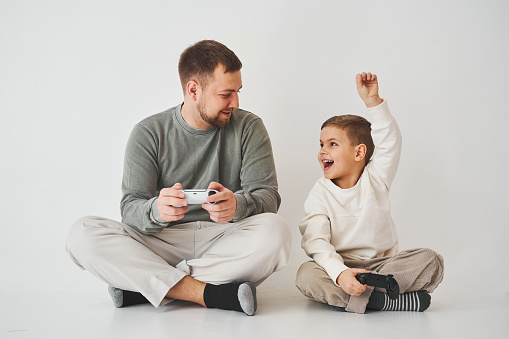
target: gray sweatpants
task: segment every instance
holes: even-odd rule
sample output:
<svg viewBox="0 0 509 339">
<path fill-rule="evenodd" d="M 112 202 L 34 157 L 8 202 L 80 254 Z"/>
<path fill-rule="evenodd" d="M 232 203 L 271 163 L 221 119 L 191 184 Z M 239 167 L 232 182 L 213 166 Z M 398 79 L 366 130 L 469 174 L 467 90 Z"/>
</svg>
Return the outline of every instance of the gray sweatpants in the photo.
<svg viewBox="0 0 509 339">
<path fill-rule="evenodd" d="M 441 255 L 429 249 L 422 248 L 402 251 L 393 256 L 366 260 L 344 260 L 345 265 L 351 268 L 362 268 L 374 273 L 385 274 L 392 274 L 400 286 L 400 293 L 424 290 L 430 293 L 436 288 L 443 279 L 444 269 L 444 262 Z M 345 308 L 347 312 L 364 313 L 374 287 L 369 287 L 359 296 L 351 296 L 345 292 L 333 282 L 324 269 L 312 260 L 303 264 L 297 272 L 296 283 L 297 287 L 304 295 L 317 301 L 331 305 Z M 385 292 L 385 289 L 375 288 L 379 290 Z"/>
<path fill-rule="evenodd" d="M 291 242 L 291 233 L 285 220 L 276 214 L 266 213 L 250 217 L 234 223 L 192 222 L 165 228 L 159 233 L 151 235 L 142 234 L 123 223 L 99 217 L 87 217 L 80 219 L 71 226 L 66 244 L 69 255 L 76 264 L 108 284 L 121 289 L 141 292 L 156 308 L 172 300 L 166 298 L 167 292 L 185 276 L 189 275 L 202 282 L 217 284 L 245 281 L 260 283 L 275 271 L 279 270 L 287 264 Z"/>
</svg>

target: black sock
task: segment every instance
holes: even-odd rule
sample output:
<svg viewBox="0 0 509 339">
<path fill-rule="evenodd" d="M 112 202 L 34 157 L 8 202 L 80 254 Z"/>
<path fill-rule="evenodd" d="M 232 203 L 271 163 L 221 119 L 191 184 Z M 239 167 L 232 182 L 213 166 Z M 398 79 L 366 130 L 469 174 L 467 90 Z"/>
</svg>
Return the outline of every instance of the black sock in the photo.
<svg viewBox="0 0 509 339">
<path fill-rule="evenodd" d="M 205 305 L 209 308 L 217 308 L 227 310 L 233 310 L 245 313 L 252 316 L 256 310 L 257 305 L 256 296 L 256 290 L 254 286 L 251 282 L 245 282 L 243 283 L 232 283 L 220 285 L 206 284 L 204 292 L 204 299 Z"/>
<path fill-rule="evenodd" d="M 416 311 L 423 312 L 430 306 L 431 296 L 426 291 L 408 292 L 399 295 L 398 299 L 394 300 L 391 300 L 386 293 L 375 291 L 373 291 L 370 297 L 366 308 L 371 310 L 394 311 Z"/>
<path fill-rule="evenodd" d="M 112 298 L 114 305 L 118 308 L 130 306 L 139 304 L 150 303 L 141 293 L 124 290 L 109 286 L 108 289 L 109 293 Z"/>
</svg>

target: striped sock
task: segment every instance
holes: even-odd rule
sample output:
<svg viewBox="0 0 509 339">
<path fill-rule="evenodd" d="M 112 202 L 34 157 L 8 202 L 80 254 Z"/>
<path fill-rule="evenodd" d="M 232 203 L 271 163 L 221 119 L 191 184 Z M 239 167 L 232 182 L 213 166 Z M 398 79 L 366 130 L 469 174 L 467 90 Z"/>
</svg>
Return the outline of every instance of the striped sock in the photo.
<svg viewBox="0 0 509 339">
<path fill-rule="evenodd" d="M 425 291 L 408 292 L 399 295 L 398 299 L 394 300 L 391 300 L 386 293 L 375 291 L 373 290 L 366 308 L 371 310 L 394 311 L 414 311 L 423 312 L 430 306 L 431 296 Z"/>
</svg>

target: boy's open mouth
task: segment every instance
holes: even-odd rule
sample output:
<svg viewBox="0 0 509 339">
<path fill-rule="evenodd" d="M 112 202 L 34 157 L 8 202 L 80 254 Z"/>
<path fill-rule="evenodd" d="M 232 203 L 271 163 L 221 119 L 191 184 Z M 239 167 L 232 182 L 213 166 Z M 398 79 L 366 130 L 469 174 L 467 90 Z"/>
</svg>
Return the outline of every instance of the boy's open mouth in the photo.
<svg viewBox="0 0 509 339">
<path fill-rule="evenodd" d="M 326 170 L 332 166 L 334 162 L 335 161 L 324 159 L 326 160 L 322 160 L 324 166 L 324 170 Z"/>
</svg>

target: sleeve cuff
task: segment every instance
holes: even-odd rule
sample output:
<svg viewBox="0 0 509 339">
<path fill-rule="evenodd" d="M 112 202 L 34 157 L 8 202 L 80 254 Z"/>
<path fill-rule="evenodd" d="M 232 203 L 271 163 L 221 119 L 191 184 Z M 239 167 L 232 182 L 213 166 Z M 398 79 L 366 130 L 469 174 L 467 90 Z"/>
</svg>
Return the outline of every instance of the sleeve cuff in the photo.
<svg viewBox="0 0 509 339">
<path fill-rule="evenodd" d="M 345 270 L 349 268 L 339 259 L 338 258 L 334 258 L 330 260 L 329 260 L 325 263 L 324 263 L 323 267 L 335 285 L 339 287 L 337 283 L 337 279 L 340 274 Z"/>
<path fill-rule="evenodd" d="M 383 102 L 376 106 L 367 109 L 372 119 L 373 124 L 378 125 L 383 125 L 387 124 L 394 119 L 388 107 L 387 100 L 383 98 Z"/>
<path fill-rule="evenodd" d="M 157 197 L 154 197 L 150 203 L 150 209 L 151 209 L 149 214 L 152 222 L 157 225 L 166 227 L 169 223 L 163 220 L 160 215 L 158 210 L 157 203 Z"/>
<path fill-rule="evenodd" d="M 233 221 L 237 221 L 243 219 L 246 213 L 247 207 L 247 201 L 244 195 L 238 193 L 234 193 L 234 195 L 236 199 L 236 210 L 233 219 Z"/>
</svg>

